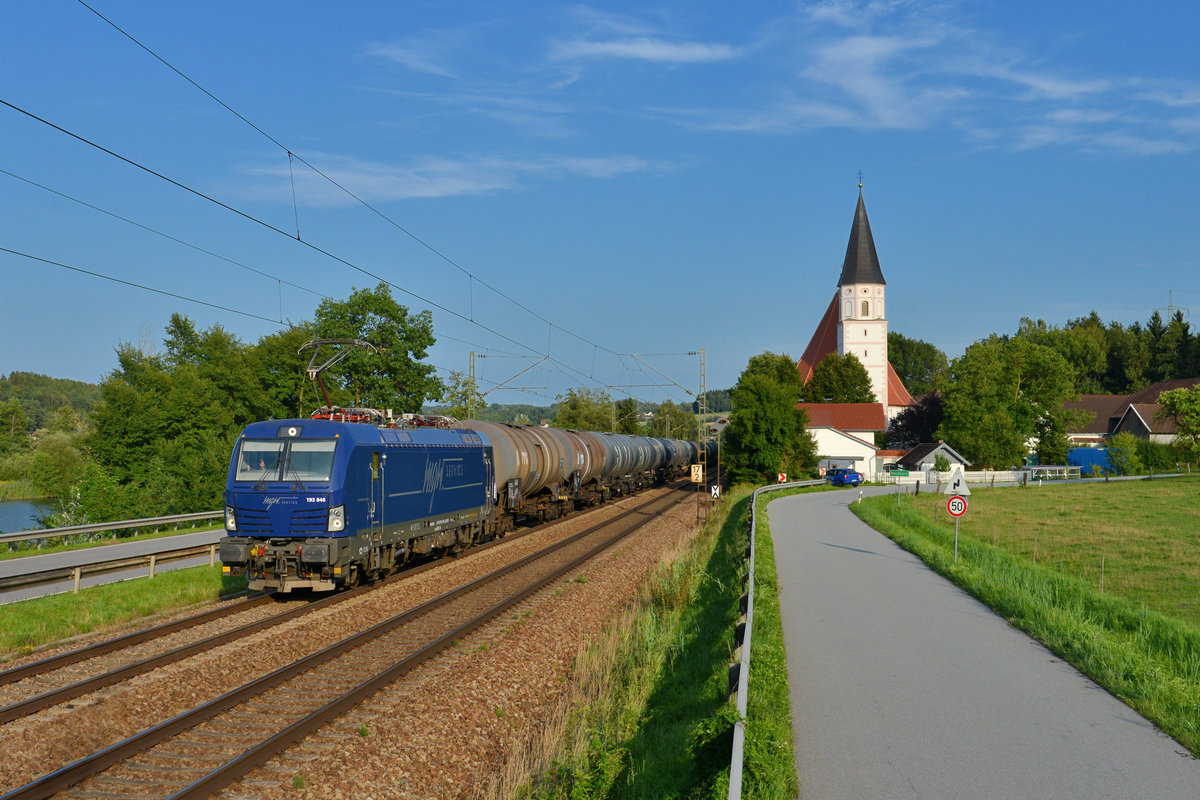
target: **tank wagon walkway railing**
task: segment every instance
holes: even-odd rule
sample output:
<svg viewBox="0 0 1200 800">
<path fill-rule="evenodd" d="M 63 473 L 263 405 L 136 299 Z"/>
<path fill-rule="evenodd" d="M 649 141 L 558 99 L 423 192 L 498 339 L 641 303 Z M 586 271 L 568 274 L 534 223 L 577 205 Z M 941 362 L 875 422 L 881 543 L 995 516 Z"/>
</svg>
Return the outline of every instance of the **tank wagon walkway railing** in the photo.
<svg viewBox="0 0 1200 800">
<path fill-rule="evenodd" d="M 746 578 L 747 590 L 743 597 L 744 621 L 739 621 L 738 630 L 735 634 L 735 646 L 740 654 L 739 660 L 735 666 L 737 678 L 736 703 L 738 718 L 734 730 L 728 799 L 739 800 L 742 796 L 742 778 L 745 744 L 745 737 L 753 620 L 754 616 L 754 596 L 757 514 L 757 502 L 760 494 L 780 490 L 823 485 L 825 480 L 815 480 L 789 482 L 760 487 L 754 491 L 751 502 L 750 541 Z"/>
</svg>

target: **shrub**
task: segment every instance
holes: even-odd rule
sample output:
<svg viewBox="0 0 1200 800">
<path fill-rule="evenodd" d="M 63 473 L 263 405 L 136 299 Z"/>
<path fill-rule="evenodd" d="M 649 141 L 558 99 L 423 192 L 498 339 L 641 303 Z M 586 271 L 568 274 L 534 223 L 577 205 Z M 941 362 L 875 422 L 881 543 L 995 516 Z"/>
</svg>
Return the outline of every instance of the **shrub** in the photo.
<svg viewBox="0 0 1200 800">
<path fill-rule="evenodd" d="M 1107 444 L 1107 468 L 1110 473 L 1121 475 L 1137 474 L 1143 468 L 1138 456 L 1138 446 L 1139 438 L 1128 432 L 1116 434 Z"/>
</svg>

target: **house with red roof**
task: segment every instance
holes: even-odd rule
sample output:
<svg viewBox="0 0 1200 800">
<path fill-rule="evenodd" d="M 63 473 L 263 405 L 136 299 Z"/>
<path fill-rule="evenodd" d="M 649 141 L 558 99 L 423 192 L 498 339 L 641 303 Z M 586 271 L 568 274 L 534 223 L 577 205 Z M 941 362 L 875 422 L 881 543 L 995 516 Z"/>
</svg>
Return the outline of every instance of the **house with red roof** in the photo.
<svg viewBox="0 0 1200 800">
<path fill-rule="evenodd" d="M 874 446 L 874 433 L 886 430 L 888 421 L 915 402 L 888 360 L 887 352 L 886 283 L 882 273 L 862 194 L 860 182 L 858 200 L 847 249 L 836 290 L 797 366 L 805 383 L 811 379 L 815 367 L 828 355 L 853 353 L 864 366 L 870 378 L 876 402 L 861 404 L 811 402 L 798 405 L 809 414 L 809 430 L 816 439 L 822 467 L 852 467 L 872 479 L 886 458 Z"/>
</svg>

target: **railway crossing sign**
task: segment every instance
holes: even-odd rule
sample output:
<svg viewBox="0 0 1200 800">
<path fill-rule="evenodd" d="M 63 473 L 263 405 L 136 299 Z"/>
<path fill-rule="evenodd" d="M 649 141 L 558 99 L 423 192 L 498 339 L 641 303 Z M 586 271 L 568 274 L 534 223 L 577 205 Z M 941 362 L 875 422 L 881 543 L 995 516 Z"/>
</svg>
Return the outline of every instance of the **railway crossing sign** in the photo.
<svg viewBox="0 0 1200 800">
<path fill-rule="evenodd" d="M 965 498 L 959 495 L 954 495 L 949 498 L 947 502 L 947 510 L 950 515 L 956 518 L 963 516 L 966 513 L 968 504 Z"/>
<path fill-rule="evenodd" d="M 713 500 L 719 500 L 721 493 L 721 488 L 719 484 L 713 484 L 711 488 L 711 492 Z"/>
</svg>

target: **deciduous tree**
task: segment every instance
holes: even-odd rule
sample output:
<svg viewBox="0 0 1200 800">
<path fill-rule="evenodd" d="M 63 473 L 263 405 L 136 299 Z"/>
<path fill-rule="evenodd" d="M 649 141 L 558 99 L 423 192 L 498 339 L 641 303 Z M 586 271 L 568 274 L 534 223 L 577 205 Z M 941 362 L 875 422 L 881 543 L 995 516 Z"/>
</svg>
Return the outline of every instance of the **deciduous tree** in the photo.
<svg viewBox="0 0 1200 800">
<path fill-rule="evenodd" d="M 472 413 L 484 407 L 485 403 L 483 396 L 479 391 L 475 380 L 458 371 L 451 371 L 449 380 L 446 384 L 440 401 L 449 405 L 444 413 L 461 420 L 474 419 L 478 416 Z"/>
<path fill-rule="evenodd" d="M 366 341 L 381 349 L 379 353 L 355 352 L 323 377 L 329 388 L 340 390 L 341 400 L 353 405 L 395 409 L 403 412 L 418 413 L 425 401 L 442 396 L 443 387 L 432 366 L 421 361 L 435 341 L 431 313 L 427 310 L 414 315 L 393 299 L 388 285 L 382 282 L 374 289 L 356 289 L 345 302 L 326 298 L 317 308 L 314 332 L 320 338 L 348 338 Z"/>
<path fill-rule="evenodd" d="M 616 402 L 615 408 L 616 416 L 616 426 L 617 432 L 632 435 L 639 435 L 641 431 L 641 426 L 638 416 L 638 405 L 636 400 L 632 398 L 624 398 Z"/>
<path fill-rule="evenodd" d="M 913 397 L 933 392 L 942 387 L 949 369 L 948 360 L 945 353 L 932 344 L 921 340 L 911 339 L 897 332 L 889 332 L 887 337 L 888 349 L 888 359 L 900 379 Z"/>
<path fill-rule="evenodd" d="M 1189 388 L 1177 389 L 1161 393 L 1157 401 L 1161 408 L 1158 414 L 1161 418 L 1174 420 L 1178 430 L 1177 442 L 1195 458 L 1200 456 L 1200 385 Z"/>
<path fill-rule="evenodd" d="M 807 402 L 822 403 L 872 403 L 876 402 L 869 375 L 863 365 L 853 353 L 842 355 L 831 353 L 815 366 L 813 373 L 803 391 L 804 398 Z"/>
<path fill-rule="evenodd" d="M 682 407 L 668 400 L 659 405 L 654 418 L 650 424 L 649 435 L 655 437 L 695 441 L 699 434 L 697 424 L 697 418 Z"/>
<path fill-rule="evenodd" d="M 614 412 L 612 397 L 602 390 L 580 387 L 567 390 L 567 395 L 558 397 L 559 404 L 551 424 L 554 427 L 598 431 L 612 431 Z"/>
<path fill-rule="evenodd" d="M 778 471 L 801 476 L 815 469 L 817 458 L 815 443 L 807 430 L 807 415 L 797 407 L 798 377 L 791 377 L 797 373 L 790 357 L 766 353 L 753 357 L 731 392 L 733 408 L 725 435 L 726 468 L 734 481 L 761 482 Z M 792 366 L 791 375 L 771 366 L 775 362 L 785 362 Z"/>
<path fill-rule="evenodd" d="M 1073 370 L 1063 357 L 1051 348 L 1037 344 L 1024 337 L 1008 339 L 992 336 L 969 347 L 962 357 L 953 362 L 945 399 L 945 418 L 937 434 L 973 463 L 995 467 L 1020 465 L 1029 450 L 1028 443 L 1035 437 L 1039 420 L 1049 416 L 1063 416 L 1063 402 L 1075 396 Z"/>
<path fill-rule="evenodd" d="M 887 443 L 889 447 L 899 449 L 910 449 L 920 444 L 935 441 L 937 431 L 944 418 L 944 401 L 941 393 L 930 393 L 919 398 L 914 405 L 908 406 L 893 419 L 887 431 Z"/>
</svg>

